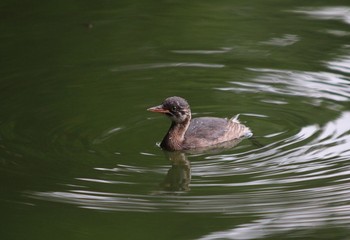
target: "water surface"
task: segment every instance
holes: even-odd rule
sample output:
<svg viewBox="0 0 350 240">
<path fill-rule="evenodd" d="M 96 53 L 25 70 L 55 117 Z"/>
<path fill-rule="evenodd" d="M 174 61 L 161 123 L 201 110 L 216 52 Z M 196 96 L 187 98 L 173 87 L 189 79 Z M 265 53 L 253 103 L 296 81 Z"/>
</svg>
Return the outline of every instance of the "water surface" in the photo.
<svg viewBox="0 0 350 240">
<path fill-rule="evenodd" d="M 190 3 L 178 1 L 120 1 L 40 3 L 33 1 L 6 1 L 1 4 L 1 48 L 0 163 L 1 239 L 8 239 L 223 239 L 347 239 L 350 233 L 350 167 L 350 107 L 350 5 L 345 1 L 306 3 L 273 0 L 244 2 L 236 1 L 195 1 Z M 169 121 L 162 116 L 149 113 L 145 109 L 160 103 L 165 97 L 179 94 L 190 102 L 194 116 L 230 117 L 239 113 L 241 121 L 250 127 L 262 148 L 245 139 L 237 147 L 221 152 L 169 155 L 157 146 L 169 126 Z"/>
</svg>

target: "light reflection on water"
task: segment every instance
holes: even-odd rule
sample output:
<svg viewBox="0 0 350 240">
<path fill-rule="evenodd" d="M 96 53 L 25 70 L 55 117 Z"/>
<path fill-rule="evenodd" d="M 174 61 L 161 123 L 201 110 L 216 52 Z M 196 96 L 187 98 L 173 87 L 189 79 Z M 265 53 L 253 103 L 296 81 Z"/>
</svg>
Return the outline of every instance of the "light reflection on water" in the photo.
<svg viewBox="0 0 350 240">
<path fill-rule="evenodd" d="M 256 216 L 251 222 L 234 226 L 230 229 L 203 234 L 199 239 L 230 239 L 261 238 L 294 230 L 317 228 L 332 225 L 344 225 L 347 229 L 350 224 L 350 168 L 348 163 L 350 158 L 350 113 L 347 105 L 350 99 L 350 60 L 349 45 L 342 44 L 341 53 L 329 60 L 320 60 L 318 70 L 304 70 L 267 67 L 244 65 L 243 69 L 253 78 L 228 78 L 219 83 L 212 81 L 210 90 L 221 96 L 236 94 L 259 95 L 257 103 L 269 110 L 265 113 L 248 111 L 242 115 L 247 119 L 247 125 L 263 126 L 266 131 L 257 137 L 265 144 L 262 148 L 253 146 L 249 140 L 245 140 L 232 151 L 207 154 L 170 156 L 164 157 L 156 147 L 148 152 L 138 148 L 133 154 L 124 152 L 120 146 L 117 152 L 98 151 L 121 134 L 136 132 L 155 123 L 156 118 L 149 118 L 137 126 L 124 119 L 114 126 L 109 126 L 97 136 L 90 134 L 82 124 L 88 114 L 61 125 L 57 124 L 37 144 L 44 147 L 41 154 L 46 157 L 48 150 L 52 149 L 52 155 L 65 156 L 78 149 L 104 157 L 105 153 L 115 156 L 124 161 L 113 166 L 95 161 L 92 168 L 93 174 L 77 172 L 71 179 L 69 174 L 59 185 L 60 189 L 55 185 L 45 190 L 24 190 L 24 195 L 32 201 L 33 206 L 42 201 L 63 203 L 90 210 L 160 213 L 213 213 L 222 218 L 229 217 Z M 234 46 L 203 49 L 184 49 L 172 48 L 167 52 L 184 58 L 163 62 L 127 64 L 108 69 L 114 74 L 136 73 L 145 70 L 155 71 L 191 69 L 226 71 L 230 72 L 236 48 Z M 326 7 L 324 8 L 301 8 L 292 12 L 305 15 L 313 19 L 336 20 L 348 26 L 350 7 Z M 302 34 L 285 32 L 273 37 L 268 37 L 257 41 L 257 47 L 282 48 L 294 47 L 305 40 Z M 23 131 L 15 121 L 3 126 L 17 145 L 16 138 Z M 350 33 L 346 31 L 326 28 L 316 32 L 326 32 L 337 38 L 346 38 Z M 7 155 L 23 159 L 21 154 L 11 151 L 0 136 L 0 148 L 5 150 Z M 317 119 L 320 111 L 326 111 L 332 118 Z M 199 60 L 189 59 L 193 55 L 204 57 Z M 169 157 L 169 161 L 164 163 L 158 160 Z M 138 160 L 151 159 L 145 164 Z M 218 61 L 217 55 L 225 59 Z M 254 53 L 260 50 L 248 49 Z M 72 144 L 72 137 L 77 144 Z M 54 115 L 50 121 L 58 116 Z"/>
<path fill-rule="evenodd" d="M 267 41 L 260 42 L 263 44 L 268 45 L 280 46 L 283 47 L 295 44 L 296 43 L 299 41 L 299 37 L 296 35 L 288 34 L 286 34 L 281 37 L 277 38 L 273 38 Z"/>
<path fill-rule="evenodd" d="M 299 96 L 318 98 L 324 98 L 337 101 L 348 101 L 350 97 L 350 79 L 342 75 L 328 72 L 307 72 L 287 70 L 263 69 L 248 69 L 252 71 L 261 73 L 262 74 L 251 82 L 230 82 L 235 86 L 218 88 L 218 90 L 240 92 L 264 92 L 284 95 Z"/>
<path fill-rule="evenodd" d="M 326 223 L 339 224 L 350 224 L 350 208 L 347 203 L 350 199 L 350 187 L 349 183 L 350 169 L 346 163 L 350 154 L 350 124 L 350 112 L 344 112 L 337 118 L 322 126 L 312 125 L 303 128 L 295 135 L 260 148 L 241 153 L 210 155 L 199 161 L 192 161 L 191 166 L 186 163 L 186 155 L 181 163 L 172 163 L 178 167 L 170 178 L 183 181 L 192 189 L 179 189 L 178 194 L 173 195 L 168 192 L 156 191 L 145 195 L 75 189 L 64 192 L 57 191 L 51 192 L 34 192 L 28 193 L 31 197 L 44 200 L 63 202 L 77 205 L 82 208 L 110 211 L 127 211 L 148 212 L 167 211 L 193 213 L 219 213 L 225 215 L 250 214 L 257 214 L 261 216 L 260 220 L 225 231 L 202 237 L 208 239 L 223 237 L 233 238 L 245 231 L 261 236 L 278 232 L 296 229 L 321 226 Z M 99 168 L 98 171 L 107 172 L 123 172 L 126 176 L 135 173 L 150 173 L 165 174 L 164 167 L 156 169 L 145 169 L 135 166 L 120 166 L 114 169 Z M 91 182 L 119 186 L 123 184 L 140 184 L 135 182 L 129 182 L 79 178 L 80 182 L 87 185 Z M 201 188 L 208 189 L 205 195 L 197 194 L 186 194 L 186 191 L 198 192 Z M 325 185 L 320 185 L 316 182 L 321 179 L 329 184 Z M 227 182 L 227 177 L 232 177 L 232 182 Z M 239 181 L 242 176 L 244 180 Z M 245 190 L 241 192 L 244 186 Z"/>
<path fill-rule="evenodd" d="M 185 67 L 198 68 L 222 68 L 226 66 L 222 64 L 209 63 L 189 62 L 179 62 L 177 63 L 163 63 L 143 64 L 137 65 L 123 66 L 115 68 L 114 68 L 110 71 L 125 71 L 144 70 L 150 69 L 169 68 L 181 68 Z"/>
<path fill-rule="evenodd" d="M 304 14 L 309 16 L 313 18 L 324 20 L 337 20 L 342 21 L 347 24 L 350 24 L 350 8 L 346 6 L 337 6 L 335 7 L 329 7 L 309 8 L 305 7 L 297 10 L 293 10 L 293 12 Z"/>
<path fill-rule="evenodd" d="M 242 93 L 266 93 L 278 96 L 302 97 L 308 106 L 320 106 L 326 102 L 330 111 L 335 111 L 334 118 L 324 123 L 308 123 L 293 131 L 288 130 L 265 133 L 261 140 L 268 139 L 268 143 L 261 148 L 251 147 L 248 139 L 244 141 L 237 148 L 238 152 L 203 155 L 182 155 L 170 160 L 170 165 L 143 166 L 119 164 L 113 168 L 98 167 L 94 169 L 103 175 L 108 175 L 107 180 L 88 177 L 79 177 L 69 184 L 66 191 L 26 192 L 27 196 L 35 199 L 73 204 L 81 208 L 105 211 L 202 213 L 215 213 L 224 216 L 234 216 L 242 214 L 259 216 L 258 220 L 236 226 L 231 229 L 211 233 L 198 239 L 228 239 L 261 238 L 294 230 L 318 228 L 328 224 L 343 225 L 350 225 L 350 168 L 347 163 L 350 155 L 350 112 L 345 110 L 341 103 L 350 101 L 350 95 L 349 63 L 348 54 L 325 63 L 326 67 L 336 72 L 320 72 L 258 68 L 246 68 L 258 75 L 249 82 L 237 81 L 229 81 L 230 86 L 216 87 L 216 91 Z M 222 68 L 223 64 L 181 63 L 162 63 L 158 64 L 132 65 L 117 68 L 112 71 L 131 71 L 147 69 L 189 67 L 212 68 Z M 148 193 L 130 194 L 131 190 L 144 185 L 132 176 L 140 174 L 162 176 L 159 187 L 154 186 Z M 128 132 L 128 126 L 109 128 L 92 142 L 97 146 L 111 139 L 122 130 Z M 289 46 L 300 39 L 287 35 L 282 39 L 270 39 L 266 44 Z M 218 51 L 190 50 L 173 50 L 179 54 L 225 54 L 231 49 L 223 49 Z M 262 103 L 269 105 L 289 106 L 288 99 L 278 98 L 261 99 Z M 253 113 L 244 114 L 252 121 L 259 121 L 276 117 L 279 112 L 275 112 L 276 116 Z M 294 120 L 305 114 L 296 109 L 289 113 L 293 118 L 284 120 L 286 124 L 294 125 Z M 140 151 L 140 155 L 152 158 L 160 158 L 157 154 Z M 116 190 L 102 191 L 97 186 L 110 186 Z M 128 186 L 127 191 L 122 186 Z"/>
<path fill-rule="evenodd" d="M 327 62 L 326 63 L 326 64 L 330 69 L 342 72 L 348 74 L 350 73 L 350 54 L 343 56 L 331 61 Z M 350 45 L 346 47 L 349 48 L 350 48 Z"/>
</svg>

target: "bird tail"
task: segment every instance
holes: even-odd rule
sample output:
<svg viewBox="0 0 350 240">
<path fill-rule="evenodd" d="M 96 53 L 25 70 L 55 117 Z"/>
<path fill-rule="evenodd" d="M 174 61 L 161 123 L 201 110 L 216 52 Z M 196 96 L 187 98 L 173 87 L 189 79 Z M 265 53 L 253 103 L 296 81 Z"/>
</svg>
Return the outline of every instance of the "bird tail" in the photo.
<svg viewBox="0 0 350 240">
<path fill-rule="evenodd" d="M 252 137 L 253 135 L 252 131 L 247 127 L 240 123 L 239 118 L 240 114 L 237 114 L 237 115 L 231 118 L 230 120 L 232 123 L 236 123 L 235 126 L 238 127 L 238 128 L 241 133 L 241 137 L 248 138 Z"/>
<path fill-rule="evenodd" d="M 236 123 L 240 123 L 239 119 L 238 119 L 240 115 L 241 114 L 238 114 L 236 115 L 229 120 Z"/>
</svg>

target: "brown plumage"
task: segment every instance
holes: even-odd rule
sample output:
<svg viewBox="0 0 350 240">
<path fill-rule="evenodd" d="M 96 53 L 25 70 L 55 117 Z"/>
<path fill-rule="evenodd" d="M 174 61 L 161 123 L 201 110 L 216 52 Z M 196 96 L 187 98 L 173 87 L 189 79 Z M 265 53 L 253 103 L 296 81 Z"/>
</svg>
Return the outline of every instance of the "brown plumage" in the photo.
<svg viewBox="0 0 350 240">
<path fill-rule="evenodd" d="M 156 112 L 165 114 L 171 119 L 172 123 L 167 133 L 161 143 L 161 147 L 166 150 L 170 151 L 187 150 L 212 147 L 230 141 L 251 137 L 252 133 L 249 128 L 240 123 L 237 116 L 231 119 L 227 119 L 212 117 L 203 117 L 191 119 L 191 112 L 190 107 L 186 100 L 180 97 L 173 96 L 166 99 L 164 101 L 161 105 L 147 109 L 149 111 Z"/>
</svg>

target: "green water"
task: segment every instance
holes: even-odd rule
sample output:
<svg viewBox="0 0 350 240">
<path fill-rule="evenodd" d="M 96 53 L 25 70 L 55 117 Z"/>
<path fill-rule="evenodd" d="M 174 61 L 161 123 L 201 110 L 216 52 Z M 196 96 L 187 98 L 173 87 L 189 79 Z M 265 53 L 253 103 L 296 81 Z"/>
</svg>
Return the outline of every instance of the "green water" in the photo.
<svg viewBox="0 0 350 240">
<path fill-rule="evenodd" d="M 346 1 L 189 1 L 70 1 L 50 2 L 5 0 L 0 3 L 0 52 L 1 56 L 0 77 L 0 239 L 348 239 L 350 234 L 349 180 L 350 140 L 350 4 Z M 265 146 L 259 148 L 247 139 L 228 151 L 193 155 L 169 156 L 157 146 L 170 124 L 164 117 L 147 112 L 147 108 L 161 103 L 165 97 L 178 95 L 188 99 L 195 116 L 231 117 L 239 112 L 241 121 L 252 129 L 257 140 Z"/>
</svg>

